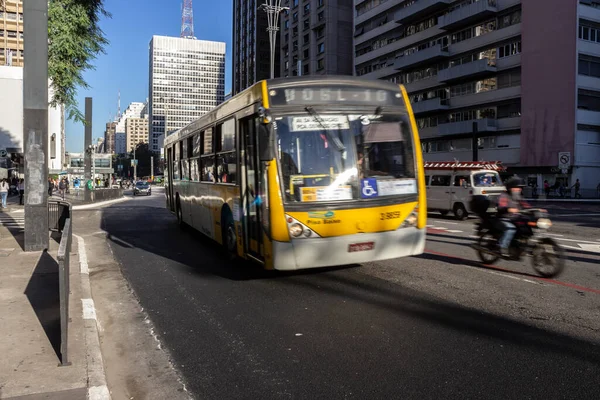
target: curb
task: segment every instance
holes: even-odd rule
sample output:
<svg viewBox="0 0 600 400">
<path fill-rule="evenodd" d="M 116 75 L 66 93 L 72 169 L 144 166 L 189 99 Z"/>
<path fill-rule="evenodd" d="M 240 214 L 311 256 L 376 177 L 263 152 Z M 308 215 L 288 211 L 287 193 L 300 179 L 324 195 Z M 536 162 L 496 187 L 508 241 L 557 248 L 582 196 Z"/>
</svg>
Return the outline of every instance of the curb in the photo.
<svg viewBox="0 0 600 400">
<path fill-rule="evenodd" d="M 81 300 L 83 308 L 84 330 L 86 349 L 86 362 L 88 386 L 88 400 L 110 400 L 111 398 L 107 384 L 103 361 L 101 352 L 99 330 L 95 309 L 94 302 L 92 298 L 87 255 L 84 239 L 80 236 L 72 234 L 77 239 L 80 269 L 81 287 L 82 291 Z"/>
<path fill-rule="evenodd" d="M 111 200 L 101 202 L 86 204 L 73 206 L 72 209 L 75 210 L 82 210 L 91 209 L 96 207 L 100 207 L 104 206 L 118 203 L 130 200 L 130 198 L 128 197 L 122 197 L 122 198 Z"/>
</svg>

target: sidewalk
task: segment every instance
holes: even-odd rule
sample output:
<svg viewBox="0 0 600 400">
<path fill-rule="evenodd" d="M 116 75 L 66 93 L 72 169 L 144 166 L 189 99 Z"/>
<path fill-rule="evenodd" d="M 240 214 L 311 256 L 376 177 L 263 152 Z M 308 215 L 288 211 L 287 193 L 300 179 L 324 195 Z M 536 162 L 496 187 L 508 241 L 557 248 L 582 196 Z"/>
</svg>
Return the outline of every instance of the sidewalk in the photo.
<svg viewBox="0 0 600 400">
<path fill-rule="evenodd" d="M 78 257 L 75 253 L 77 242 L 73 241 L 70 275 L 68 360 L 72 365 L 60 367 L 60 313 L 58 283 L 57 240 L 51 238 L 48 252 L 32 252 L 26 253 L 22 251 L 24 236 L 21 226 L 0 223 L 0 338 L 0 399 L 19 399 L 23 400 L 60 399 L 71 400 L 88 398 L 88 392 L 95 376 L 92 368 L 97 367 L 99 350 L 97 332 L 95 340 L 87 326 L 88 322 L 84 318 L 82 301 L 83 289 Z M 12 206 L 10 212 L 2 213 L 3 221 L 23 217 L 18 212 L 23 206 Z M 97 353 L 93 347 L 98 347 Z"/>
</svg>

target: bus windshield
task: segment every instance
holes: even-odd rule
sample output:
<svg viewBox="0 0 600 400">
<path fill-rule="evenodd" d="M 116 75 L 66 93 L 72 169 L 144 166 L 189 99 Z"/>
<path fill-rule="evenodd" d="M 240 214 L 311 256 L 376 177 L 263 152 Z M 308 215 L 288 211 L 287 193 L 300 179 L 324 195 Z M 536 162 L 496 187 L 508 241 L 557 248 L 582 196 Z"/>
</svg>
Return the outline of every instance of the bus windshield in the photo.
<svg viewBox="0 0 600 400">
<path fill-rule="evenodd" d="M 276 130 L 278 139 L 278 152 L 283 178 L 283 191 L 286 202 L 311 202 L 377 199 L 383 197 L 416 194 L 417 188 L 413 147 L 413 140 L 406 115 L 381 113 L 383 114 L 335 113 L 319 114 L 308 106 L 305 113 L 275 117 Z"/>
</svg>

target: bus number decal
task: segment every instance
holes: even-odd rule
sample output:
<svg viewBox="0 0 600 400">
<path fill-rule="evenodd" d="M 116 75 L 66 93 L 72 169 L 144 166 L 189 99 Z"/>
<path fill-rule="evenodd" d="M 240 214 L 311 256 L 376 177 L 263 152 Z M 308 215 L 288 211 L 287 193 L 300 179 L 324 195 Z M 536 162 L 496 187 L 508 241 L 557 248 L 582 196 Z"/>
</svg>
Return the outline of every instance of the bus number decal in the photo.
<svg viewBox="0 0 600 400">
<path fill-rule="evenodd" d="M 400 212 L 398 211 L 394 211 L 396 212 L 392 212 L 380 213 L 380 220 L 399 219 L 400 217 Z"/>
</svg>

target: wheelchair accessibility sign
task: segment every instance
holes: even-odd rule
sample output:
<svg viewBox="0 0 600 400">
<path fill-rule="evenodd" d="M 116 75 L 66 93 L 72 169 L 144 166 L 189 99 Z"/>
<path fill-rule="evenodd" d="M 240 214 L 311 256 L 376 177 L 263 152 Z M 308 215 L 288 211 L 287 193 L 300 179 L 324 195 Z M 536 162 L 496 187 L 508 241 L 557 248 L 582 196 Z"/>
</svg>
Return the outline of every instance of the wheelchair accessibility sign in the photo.
<svg viewBox="0 0 600 400">
<path fill-rule="evenodd" d="M 368 198 L 377 197 L 378 195 L 377 186 L 377 182 L 375 178 L 369 178 L 367 179 L 363 179 L 361 182 L 361 197 L 364 198 Z"/>
</svg>

